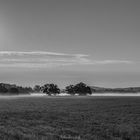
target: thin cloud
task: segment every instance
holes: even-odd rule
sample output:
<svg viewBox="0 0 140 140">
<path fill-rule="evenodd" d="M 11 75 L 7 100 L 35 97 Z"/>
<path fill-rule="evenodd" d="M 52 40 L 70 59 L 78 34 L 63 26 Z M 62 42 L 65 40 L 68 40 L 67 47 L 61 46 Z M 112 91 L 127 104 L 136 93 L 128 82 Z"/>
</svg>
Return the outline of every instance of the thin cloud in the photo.
<svg viewBox="0 0 140 140">
<path fill-rule="evenodd" d="M 26 52 L 8 51 L 1 51 L 0 54 L 0 67 L 4 67 L 25 68 L 49 68 L 61 66 L 79 65 L 99 65 L 116 64 L 130 64 L 134 63 L 132 61 L 118 60 L 93 60 L 88 56 L 90 55 L 82 54 L 70 54 L 64 53 L 46 52 L 38 51 L 30 52 Z"/>
<path fill-rule="evenodd" d="M 0 56 L 9 55 L 9 56 L 13 56 L 16 55 L 14 56 L 18 55 L 16 56 L 29 55 L 45 55 L 60 56 L 68 56 L 83 57 L 87 56 L 89 55 L 81 54 L 74 54 L 60 53 L 53 52 L 41 51 L 28 51 L 30 52 L 24 51 L 0 51 Z"/>
<path fill-rule="evenodd" d="M 133 61 L 123 60 L 103 60 L 101 61 L 93 61 L 93 64 L 130 64 L 135 63 Z"/>
</svg>

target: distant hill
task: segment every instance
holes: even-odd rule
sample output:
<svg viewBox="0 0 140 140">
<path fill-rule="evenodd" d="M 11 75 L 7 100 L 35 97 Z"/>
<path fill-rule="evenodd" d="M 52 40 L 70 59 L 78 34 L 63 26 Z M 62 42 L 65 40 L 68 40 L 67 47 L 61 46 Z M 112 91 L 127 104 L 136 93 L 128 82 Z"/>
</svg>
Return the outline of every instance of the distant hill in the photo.
<svg viewBox="0 0 140 140">
<path fill-rule="evenodd" d="M 102 87 L 90 86 L 91 89 L 94 94 L 94 92 L 99 93 L 105 93 L 107 92 L 110 93 L 108 92 L 113 93 L 136 93 L 140 92 L 140 87 L 134 87 L 120 88 L 106 88 Z"/>
</svg>

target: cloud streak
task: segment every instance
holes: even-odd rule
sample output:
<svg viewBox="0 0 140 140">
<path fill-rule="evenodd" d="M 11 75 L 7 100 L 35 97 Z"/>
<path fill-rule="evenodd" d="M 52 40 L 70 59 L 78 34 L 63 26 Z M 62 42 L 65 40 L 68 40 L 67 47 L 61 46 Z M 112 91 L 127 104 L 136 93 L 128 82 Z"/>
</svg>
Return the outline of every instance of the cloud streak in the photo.
<svg viewBox="0 0 140 140">
<path fill-rule="evenodd" d="M 5 55 L 13 56 L 11 55 L 15 56 L 19 56 L 30 55 L 44 55 L 59 56 L 69 56 L 82 57 L 87 56 L 89 55 L 81 54 L 74 54 L 60 53 L 53 52 L 41 51 L 27 51 L 29 52 L 25 51 L 0 51 L 0 56 L 7 56 Z"/>
<path fill-rule="evenodd" d="M 0 67 L 6 67 L 23 68 L 48 68 L 62 66 L 79 65 L 99 65 L 116 64 L 130 64 L 134 63 L 132 61 L 118 60 L 92 60 L 89 55 L 83 54 L 71 54 L 63 53 L 49 52 L 37 51 L 27 52 L 9 51 L 0 51 Z"/>
<path fill-rule="evenodd" d="M 91 63 L 96 64 L 130 64 L 135 63 L 133 61 L 123 60 L 103 60 L 99 61 L 94 61 Z"/>
</svg>

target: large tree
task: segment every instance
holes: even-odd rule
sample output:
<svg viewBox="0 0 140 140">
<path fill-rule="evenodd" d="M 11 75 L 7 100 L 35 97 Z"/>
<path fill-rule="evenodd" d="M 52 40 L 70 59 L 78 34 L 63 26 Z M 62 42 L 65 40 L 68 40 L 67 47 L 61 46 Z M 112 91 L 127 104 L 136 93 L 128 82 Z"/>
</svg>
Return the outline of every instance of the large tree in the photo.
<svg viewBox="0 0 140 140">
<path fill-rule="evenodd" d="M 92 94 L 91 88 L 84 83 L 82 82 L 79 83 L 75 85 L 71 85 L 66 87 L 67 94 L 68 93 L 72 95 L 77 94 L 81 95 Z"/>
<path fill-rule="evenodd" d="M 86 83 L 81 82 L 77 84 L 74 86 L 75 93 L 79 94 L 80 95 L 92 94 L 90 87 L 85 84 Z"/>
<path fill-rule="evenodd" d="M 60 90 L 56 84 L 50 83 L 52 84 L 45 84 L 42 88 L 43 93 L 45 93 L 49 95 L 53 95 L 51 94 L 55 95 L 60 93 Z"/>
</svg>

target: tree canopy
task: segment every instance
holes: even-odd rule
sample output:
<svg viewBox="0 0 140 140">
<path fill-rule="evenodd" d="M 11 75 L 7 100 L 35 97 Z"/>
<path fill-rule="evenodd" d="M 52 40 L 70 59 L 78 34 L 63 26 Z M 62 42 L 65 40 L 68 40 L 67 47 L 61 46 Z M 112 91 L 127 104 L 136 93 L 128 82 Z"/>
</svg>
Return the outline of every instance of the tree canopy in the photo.
<svg viewBox="0 0 140 140">
<path fill-rule="evenodd" d="M 52 84 L 44 84 L 46 85 L 42 86 L 42 90 L 44 94 L 45 93 L 49 95 L 53 95 L 51 94 L 55 95 L 60 93 L 60 90 L 56 84 L 50 83 Z"/>
<path fill-rule="evenodd" d="M 71 94 L 72 95 L 76 94 L 75 93 L 74 85 L 68 85 L 70 86 L 66 86 L 66 88 L 65 88 L 67 93 Z"/>
<path fill-rule="evenodd" d="M 70 85 L 66 87 L 67 94 L 68 93 L 74 95 L 75 94 L 84 95 L 88 94 L 92 94 L 92 92 L 89 86 L 88 87 L 85 83 L 81 82 L 75 85 Z"/>
<path fill-rule="evenodd" d="M 18 88 L 14 87 L 12 87 L 9 89 L 9 93 L 16 94 L 20 93 L 19 92 Z"/>
</svg>

